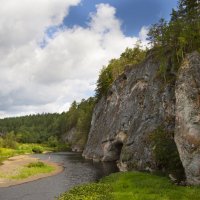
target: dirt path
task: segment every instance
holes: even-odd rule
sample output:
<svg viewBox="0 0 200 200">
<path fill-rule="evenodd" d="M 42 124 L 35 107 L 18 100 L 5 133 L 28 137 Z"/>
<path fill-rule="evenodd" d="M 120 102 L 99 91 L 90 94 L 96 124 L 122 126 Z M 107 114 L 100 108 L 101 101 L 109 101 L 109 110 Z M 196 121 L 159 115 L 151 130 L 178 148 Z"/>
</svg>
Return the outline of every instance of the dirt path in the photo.
<svg viewBox="0 0 200 200">
<path fill-rule="evenodd" d="M 2 163 L 4 164 L 0 166 L 0 173 L 11 175 L 15 175 L 16 174 L 26 165 L 32 162 L 40 161 L 39 160 L 38 158 L 34 158 L 29 155 L 21 155 L 13 157 L 12 157 Z M 0 187 L 6 187 L 10 186 L 24 183 L 36 180 L 42 178 L 55 175 L 63 171 L 63 167 L 60 165 L 56 163 L 49 162 L 48 160 L 42 160 L 42 162 L 43 162 L 54 167 L 55 169 L 53 172 L 49 173 L 40 174 L 32 176 L 22 180 L 14 180 L 3 178 L 0 177 Z"/>
</svg>

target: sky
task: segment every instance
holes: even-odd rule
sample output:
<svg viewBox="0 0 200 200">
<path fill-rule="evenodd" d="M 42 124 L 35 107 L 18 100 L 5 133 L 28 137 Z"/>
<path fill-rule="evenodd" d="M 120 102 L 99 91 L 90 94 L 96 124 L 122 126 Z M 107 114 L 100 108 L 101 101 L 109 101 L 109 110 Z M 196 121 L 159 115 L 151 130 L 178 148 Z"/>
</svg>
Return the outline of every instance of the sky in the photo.
<svg viewBox="0 0 200 200">
<path fill-rule="evenodd" d="M 177 6 L 176 0 L 78 0 L 0 0 L 1 5 L 0 10 L 0 114 L 0 118 L 30 114 L 60 112 L 67 111 L 73 100 L 79 101 L 94 95 L 94 91 L 99 72 L 102 67 L 108 64 L 109 60 L 119 57 L 126 47 L 133 48 L 137 40 L 141 40 L 144 46 L 148 44 L 147 37 L 148 29 L 151 24 L 155 23 L 162 17 L 168 20 L 170 17 L 171 9 Z"/>
</svg>

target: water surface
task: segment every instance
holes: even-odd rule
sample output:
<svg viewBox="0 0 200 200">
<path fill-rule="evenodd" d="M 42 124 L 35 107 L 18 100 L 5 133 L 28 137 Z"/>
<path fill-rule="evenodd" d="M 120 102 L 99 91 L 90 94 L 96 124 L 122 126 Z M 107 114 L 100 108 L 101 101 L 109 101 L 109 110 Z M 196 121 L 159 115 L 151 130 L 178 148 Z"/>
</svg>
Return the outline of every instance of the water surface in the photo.
<svg viewBox="0 0 200 200">
<path fill-rule="evenodd" d="M 41 179 L 31 182 L 5 188 L 0 188 L 0 200 L 54 200 L 56 196 L 71 188 L 76 185 L 96 181 L 105 176 L 111 173 L 118 171 L 115 163 L 97 163 L 83 159 L 79 153 L 66 152 L 64 153 L 57 153 L 43 154 L 33 155 L 36 157 L 46 160 L 50 159 L 50 161 L 57 162 L 64 166 L 64 171 L 57 175 Z"/>
</svg>

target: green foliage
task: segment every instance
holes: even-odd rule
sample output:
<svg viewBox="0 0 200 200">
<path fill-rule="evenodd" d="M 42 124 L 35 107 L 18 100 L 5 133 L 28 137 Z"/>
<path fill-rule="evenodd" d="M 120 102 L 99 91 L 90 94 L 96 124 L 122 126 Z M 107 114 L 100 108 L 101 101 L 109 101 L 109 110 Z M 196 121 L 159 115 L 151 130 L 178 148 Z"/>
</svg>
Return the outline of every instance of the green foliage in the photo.
<svg viewBox="0 0 200 200">
<path fill-rule="evenodd" d="M 15 149 L 17 146 L 16 137 L 13 131 L 8 133 L 4 136 L 3 141 L 3 147 L 6 148 L 10 148 Z"/>
<path fill-rule="evenodd" d="M 66 143 L 61 140 L 58 140 L 58 137 L 54 136 L 52 136 L 48 139 L 47 146 L 51 148 L 52 148 L 52 150 L 56 152 L 65 151 L 69 151 L 70 149 L 70 145 Z"/>
<path fill-rule="evenodd" d="M 78 186 L 72 189 L 68 192 L 65 193 L 59 197 L 59 200 L 111 200 L 113 199 L 111 193 L 110 195 L 111 189 L 112 188 L 108 186 L 110 185 L 104 184 L 97 184 L 93 183 L 91 184 L 84 185 L 82 186 Z"/>
<path fill-rule="evenodd" d="M 71 148 L 70 144 L 65 143 L 63 142 L 59 142 L 55 148 L 54 146 L 54 151 L 58 152 L 65 151 L 70 151 L 71 149 Z"/>
<path fill-rule="evenodd" d="M 59 142 L 57 137 L 55 136 L 51 136 L 48 138 L 48 142 L 47 143 L 49 147 L 57 147 Z"/>
<path fill-rule="evenodd" d="M 41 153 L 45 151 L 52 151 L 55 149 L 48 146 L 40 144 L 32 144 L 26 143 L 28 144 L 18 144 L 17 148 L 15 150 L 19 152 L 21 153 L 19 154 L 28 153 Z"/>
<path fill-rule="evenodd" d="M 54 148 L 49 148 L 48 146 L 37 144 L 18 144 L 16 148 L 15 149 L 7 148 L 1 148 L 0 146 L 0 165 L 1 163 L 1 162 L 9 158 L 10 157 L 11 157 L 18 155 L 25 154 L 29 153 L 27 154 L 37 153 L 41 153 L 45 151 L 53 151 L 57 150 L 58 147 Z"/>
<path fill-rule="evenodd" d="M 4 141 L 2 137 L 0 137 L 0 147 L 1 149 L 4 145 Z"/>
<path fill-rule="evenodd" d="M 101 71 L 97 82 L 96 95 L 98 99 L 102 97 L 104 95 L 106 95 L 108 90 L 112 83 L 113 83 L 114 79 L 112 75 L 112 68 L 108 66 L 109 67 L 103 67 Z"/>
<path fill-rule="evenodd" d="M 180 180 L 184 178 L 184 170 L 182 164 L 180 160 L 179 154 L 175 143 L 174 140 L 173 134 L 169 132 L 167 132 L 161 127 L 159 127 L 150 135 L 150 139 L 153 145 L 153 150 L 156 162 L 157 162 L 157 167 L 162 170 L 165 169 L 167 173 L 171 173 L 175 175 Z"/>
<path fill-rule="evenodd" d="M 74 102 L 73 102 L 69 110 L 66 114 L 65 118 L 66 122 L 65 131 L 66 133 L 72 130 L 73 128 L 75 131 L 75 133 L 74 138 L 75 138 L 74 142 L 79 145 L 82 146 L 86 143 L 88 134 L 90 129 L 91 121 L 93 110 L 95 104 L 95 100 L 94 98 L 90 98 L 86 100 L 84 98 L 80 103 Z"/>
<path fill-rule="evenodd" d="M 10 118 L 0 119 L 0 131 L 4 133 L 3 142 L 0 138 L 0 147 L 15 148 L 17 147 L 17 142 L 24 143 L 41 143 L 46 144 L 55 149 L 60 150 L 64 150 L 69 149 L 69 145 L 64 145 L 61 140 L 61 136 L 69 131 L 73 128 L 77 130 L 78 142 L 85 144 L 89 132 L 92 114 L 93 108 L 95 104 L 95 98 L 90 98 L 86 100 L 84 99 L 79 103 L 74 101 L 71 106 L 68 112 L 64 112 L 61 114 L 53 113 L 55 114 L 41 114 Z M 42 153 L 41 148 L 32 148 L 33 152 Z"/>
<path fill-rule="evenodd" d="M 119 59 L 112 59 L 109 63 L 107 67 L 103 67 L 101 71 L 97 82 L 96 95 L 96 96 L 98 99 L 107 94 L 108 90 L 113 82 L 117 79 L 118 76 L 124 72 L 128 65 L 130 66 L 128 67 L 132 67 L 137 64 L 138 64 L 142 61 L 143 61 L 146 55 L 146 51 L 143 51 L 138 44 L 135 48 L 131 49 L 132 48 L 126 48 L 125 52 L 122 53 Z"/>
<path fill-rule="evenodd" d="M 98 200 L 102 199 L 119 200 L 181 200 L 189 200 L 191 199 L 196 200 L 200 200 L 200 187 L 185 187 L 179 186 L 172 184 L 168 178 L 140 172 L 127 172 L 123 173 L 116 173 L 102 179 L 99 183 L 95 183 L 79 186 L 78 186 L 62 195 L 57 199 L 62 200 L 93 200 L 97 199 Z M 97 190 L 97 192 L 94 191 Z"/>
<path fill-rule="evenodd" d="M 0 148 L 0 164 L 5 160 L 10 157 L 17 155 L 18 155 L 18 151 L 17 153 L 16 150 L 12 149 L 2 148 Z"/>
<path fill-rule="evenodd" d="M 23 143 L 45 143 L 48 139 L 51 136 L 55 136 L 59 131 L 59 126 L 58 121 L 60 117 L 60 115 L 55 113 L 54 114 L 50 114 L 46 113 L 48 114 L 42 114 L 32 115 L 20 117 L 16 117 L 10 118 L 0 119 L 0 131 L 7 134 L 10 132 L 14 132 L 17 141 Z"/>
<path fill-rule="evenodd" d="M 40 146 L 34 146 L 32 149 L 33 152 L 36 153 L 41 153 L 45 150 Z"/>
<path fill-rule="evenodd" d="M 26 166 L 29 168 L 36 167 L 41 167 L 39 168 L 44 167 L 45 167 L 45 164 L 43 162 L 39 161 L 37 162 L 30 163 Z"/>
<path fill-rule="evenodd" d="M 177 70 L 181 63 L 186 53 L 190 53 L 195 50 L 199 51 L 200 49 L 200 2 L 197 0 L 179 0 L 177 10 L 172 9 L 171 20 L 167 23 L 163 18 L 157 23 L 151 26 L 149 33 L 149 39 L 154 51 L 157 56 L 156 59 L 161 62 L 161 67 L 160 71 L 165 74 L 164 76 L 166 77 L 166 70 L 163 70 L 163 59 L 166 66 L 170 68 L 169 72 L 173 72 Z"/>
</svg>

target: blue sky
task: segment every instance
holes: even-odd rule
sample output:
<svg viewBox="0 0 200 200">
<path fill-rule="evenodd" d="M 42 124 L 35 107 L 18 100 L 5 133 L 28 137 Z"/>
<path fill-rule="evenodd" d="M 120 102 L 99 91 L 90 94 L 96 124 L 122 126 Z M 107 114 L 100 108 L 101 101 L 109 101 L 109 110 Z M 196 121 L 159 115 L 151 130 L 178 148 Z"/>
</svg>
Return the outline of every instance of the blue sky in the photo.
<svg viewBox="0 0 200 200">
<path fill-rule="evenodd" d="M 177 4 L 177 0 L 106 0 L 82 0 L 82 2 L 77 6 L 72 7 L 68 16 L 64 18 L 63 24 L 68 27 L 71 27 L 75 25 L 79 25 L 85 27 L 87 26 L 88 18 L 89 13 L 95 12 L 95 5 L 102 3 L 106 3 L 116 8 L 117 12 L 116 15 L 122 22 L 122 28 L 124 33 L 129 36 L 138 34 L 142 26 L 148 26 L 153 23 L 155 23 L 162 17 L 168 20 L 169 19 L 172 8 L 175 8 Z"/>
<path fill-rule="evenodd" d="M 139 39 L 144 47 L 148 45 L 147 36 L 148 30 L 148 26 L 156 22 L 162 17 L 169 19 L 172 8 L 176 7 L 176 0 L 72 0 L 2 0 L 0 10 L 0 52 L 1 56 L 0 63 L 0 117 L 21 115 L 48 112 L 62 112 L 67 110 L 73 100 L 79 101 L 83 98 L 87 98 L 93 95 L 100 70 L 109 63 L 112 58 L 118 58 L 123 51 L 128 47 L 133 48 Z"/>
</svg>

